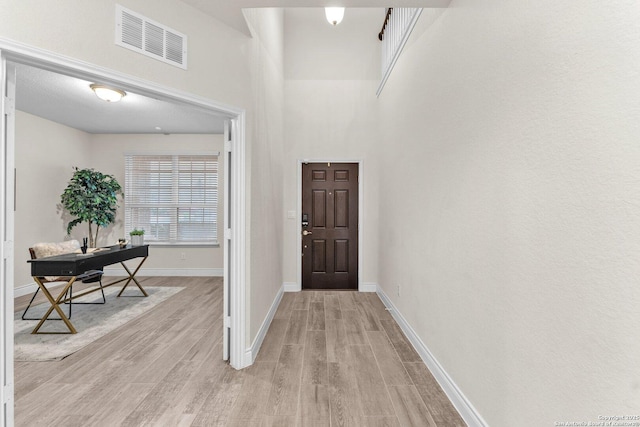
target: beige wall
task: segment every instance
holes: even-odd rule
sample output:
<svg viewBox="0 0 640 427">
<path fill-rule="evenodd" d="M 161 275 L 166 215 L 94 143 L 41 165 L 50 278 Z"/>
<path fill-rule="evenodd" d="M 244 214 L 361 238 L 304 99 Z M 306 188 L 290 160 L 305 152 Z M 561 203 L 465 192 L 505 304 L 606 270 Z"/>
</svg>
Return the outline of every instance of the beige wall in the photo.
<svg viewBox="0 0 640 427">
<path fill-rule="evenodd" d="M 57 1 L 35 0 L 0 0 L 0 36 L 128 74 L 239 107 L 247 107 L 251 99 L 249 90 L 250 72 L 247 61 L 247 54 L 251 45 L 251 39 L 178 0 L 71 0 Z M 188 71 L 175 67 L 115 45 L 115 7 L 116 3 L 188 35 Z M 224 66 L 220 65 L 224 57 Z"/>
<path fill-rule="evenodd" d="M 377 35 L 385 15 L 385 8 L 346 8 L 343 25 L 331 26 L 327 22 L 323 8 L 286 8 L 285 13 L 285 38 L 284 74 L 286 80 L 347 80 L 378 80 L 380 76 L 380 45 Z"/>
<path fill-rule="evenodd" d="M 89 134 L 23 112 L 17 111 L 15 120 L 16 176 L 15 246 L 14 272 L 14 286 L 18 287 L 34 283 L 30 275 L 30 268 L 26 261 L 29 257 L 28 248 L 38 242 L 58 242 L 66 239 L 66 225 L 70 219 L 60 208 L 60 197 L 73 173 L 73 167 L 90 167 Z"/>
<path fill-rule="evenodd" d="M 247 208 L 250 213 L 248 234 L 249 246 L 249 261 L 253 268 L 250 273 L 251 286 L 246 295 L 250 310 L 250 318 L 248 322 L 247 345 L 251 345 L 264 321 L 272 302 L 282 286 L 282 226 L 283 208 L 282 197 L 283 175 L 282 171 L 284 138 L 283 131 L 283 14 L 281 9 L 246 9 L 245 11 L 254 40 L 251 64 L 252 76 L 251 89 L 254 100 L 253 113 L 252 139 L 261 141 L 251 145 L 250 182 L 252 196 Z"/>
<path fill-rule="evenodd" d="M 380 285 L 469 400 L 491 426 L 551 426 L 558 422 L 598 423 L 598 416 L 640 413 L 640 311 L 640 261 L 640 167 L 640 108 L 638 68 L 640 61 L 640 8 L 637 2 L 577 2 L 492 0 L 454 1 L 445 12 L 425 10 L 379 100 L 380 112 L 380 199 Z"/>
</svg>

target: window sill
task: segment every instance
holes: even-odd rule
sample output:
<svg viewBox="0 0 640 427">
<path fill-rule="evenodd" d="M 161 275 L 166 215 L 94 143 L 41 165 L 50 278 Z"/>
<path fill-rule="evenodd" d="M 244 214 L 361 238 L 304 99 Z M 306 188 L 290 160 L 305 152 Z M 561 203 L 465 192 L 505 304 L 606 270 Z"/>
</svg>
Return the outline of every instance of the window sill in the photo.
<svg viewBox="0 0 640 427">
<path fill-rule="evenodd" d="M 145 241 L 144 243 L 149 245 L 150 247 L 173 248 L 182 248 L 186 247 L 197 248 L 220 248 L 220 244 L 216 242 L 216 243 L 189 242 L 171 243 Z"/>
</svg>

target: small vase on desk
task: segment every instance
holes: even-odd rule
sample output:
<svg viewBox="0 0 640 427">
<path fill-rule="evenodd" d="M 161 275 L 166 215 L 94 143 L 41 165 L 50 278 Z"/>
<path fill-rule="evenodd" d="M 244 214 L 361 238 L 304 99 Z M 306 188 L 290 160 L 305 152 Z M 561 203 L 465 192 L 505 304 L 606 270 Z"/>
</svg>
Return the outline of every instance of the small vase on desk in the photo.
<svg viewBox="0 0 640 427">
<path fill-rule="evenodd" d="M 132 235 L 131 238 L 131 245 L 134 246 L 140 246 L 144 245 L 144 235 Z"/>
</svg>

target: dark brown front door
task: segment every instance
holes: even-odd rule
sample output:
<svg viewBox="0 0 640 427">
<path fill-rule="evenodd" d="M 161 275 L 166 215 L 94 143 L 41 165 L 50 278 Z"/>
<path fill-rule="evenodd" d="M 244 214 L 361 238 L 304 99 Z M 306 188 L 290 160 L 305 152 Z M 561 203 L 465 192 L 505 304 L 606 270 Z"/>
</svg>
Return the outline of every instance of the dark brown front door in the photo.
<svg viewBox="0 0 640 427">
<path fill-rule="evenodd" d="M 302 197 L 302 276 L 302 289 L 358 289 L 358 163 L 310 163 L 303 164 Z"/>
</svg>

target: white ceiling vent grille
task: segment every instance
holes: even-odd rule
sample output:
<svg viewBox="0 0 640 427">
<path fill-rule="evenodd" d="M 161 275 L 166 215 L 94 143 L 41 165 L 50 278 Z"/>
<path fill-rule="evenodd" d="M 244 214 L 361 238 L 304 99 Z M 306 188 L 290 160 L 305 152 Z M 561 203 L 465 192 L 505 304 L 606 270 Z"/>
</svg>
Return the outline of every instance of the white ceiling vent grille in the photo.
<svg viewBox="0 0 640 427">
<path fill-rule="evenodd" d="M 183 34 L 117 4 L 116 9 L 116 44 L 126 48 L 187 70 L 187 37 Z"/>
</svg>

